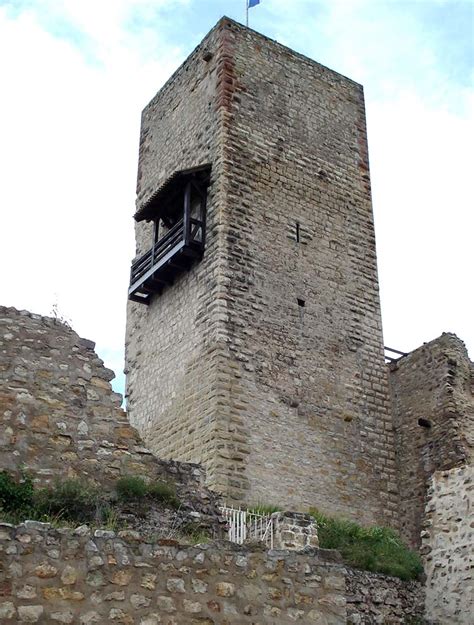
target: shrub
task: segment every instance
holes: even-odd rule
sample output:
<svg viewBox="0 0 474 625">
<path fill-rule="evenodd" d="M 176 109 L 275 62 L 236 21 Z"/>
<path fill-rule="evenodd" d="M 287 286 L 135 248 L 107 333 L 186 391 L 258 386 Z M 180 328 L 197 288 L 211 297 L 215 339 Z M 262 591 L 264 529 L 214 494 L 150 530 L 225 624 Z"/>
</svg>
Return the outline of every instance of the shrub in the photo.
<svg viewBox="0 0 474 625">
<path fill-rule="evenodd" d="M 29 519 L 49 522 L 57 524 L 64 521 L 81 522 L 90 522 L 100 517 L 100 509 L 104 504 L 97 490 L 92 486 L 76 479 L 58 480 L 53 485 L 35 490 L 32 479 L 25 473 L 19 480 L 14 479 L 11 474 L 3 470 L 0 474 L 0 509 L 2 513 L 2 517 L 16 523 Z"/>
<path fill-rule="evenodd" d="M 15 479 L 8 471 L 0 471 L 0 510 L 11 516 L 12 514 L 17 515 L 28 514 L 33 505 L 33 498 L 34 486 L 31 478 L 27 473 L 22 473 L 20 479 Z"/>
<path fill-rule="evenodd" d="M 100 514 L 100 509 L 103 504 L 98 490 L 89 484 L 77 479 L 67 479 L 63 481 L 57 481 L 51 486 L 38 490 L 34 495 L 34 507 L 37 514 L 46 518 L 51 517 L 80 522 L 87 522 L 96 519 Z"/>
<path fill-rule="evenodd" d="M 176 533 L 176 537 L 182 541 L 189 544 L 194 545 L 202 543 L 208 543 L 211 539 L 209 529 L 202 527 L 199 522 L 194 522 L 192 521 L 181 525 Z"/>
<path fill-rule="evenodd" d="M 144 499 L 148 490 L 148 486 L 144 479 L 138 476 L 127 475 L 129 476 L 124 476 L 119 479 L 116 484 L 116 489 L 119 500 L 124 501 L 134 501 Z"/>
<path fill-rule="evenodd" d="M 381 573 L 398 577 L 404 580 L 416 579 L 421 575 L 423 568 L 419 556 L 406 547 L 396 532 L 388 528 L 382 527 L 362 527 L 352 521 L 328 517 L 315 509 L 311 509 L 310 513 L 314 516 L 318 524 L 319 543 L 321 548 L 336 549 L 340 552 L 344 561 L 355 568 Z"/>
<path fill-rule="evenodd" d="M 179 507 L 180 503 L 177 497 L 175 489 L 172 485 L 162 482 L 157 481 L 151 482 L 148 486 L 148 496 L 153 499 L 157 501 L 161 501 L 164 503 L 176 508 Z"/>
<path fill-rule="evenodd" d="M 177 507 L 180 505 L 174 487 L 169 484 L 163 482 L 155 481 L 148 483 L 142 478 L 138 476 L 124 476 L 117 481 L 116 488 L 119 500 L 124 501 L 142 501 L 146 499 L 151 499 L 156 501 L 160 501 L 173 507 Z"/>
</svg>

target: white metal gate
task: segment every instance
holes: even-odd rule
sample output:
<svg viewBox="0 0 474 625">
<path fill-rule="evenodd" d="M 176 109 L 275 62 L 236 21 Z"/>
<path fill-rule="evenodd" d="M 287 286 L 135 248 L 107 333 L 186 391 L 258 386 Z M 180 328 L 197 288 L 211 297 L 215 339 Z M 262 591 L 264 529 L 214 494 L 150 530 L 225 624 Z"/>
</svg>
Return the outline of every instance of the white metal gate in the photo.
<svg viewBox="0 0 474 625">
<path fill-rule="evenodd" d="M 265 543 L 269 549 L 273 549 L 273 522 L 270 515 L 263 515 L 245 510 L 224 506 L 219 509 L 228 522 L 228 540 L 238 544 L 242 544 L 247 541 L 260 541 Z"/>
</svg>

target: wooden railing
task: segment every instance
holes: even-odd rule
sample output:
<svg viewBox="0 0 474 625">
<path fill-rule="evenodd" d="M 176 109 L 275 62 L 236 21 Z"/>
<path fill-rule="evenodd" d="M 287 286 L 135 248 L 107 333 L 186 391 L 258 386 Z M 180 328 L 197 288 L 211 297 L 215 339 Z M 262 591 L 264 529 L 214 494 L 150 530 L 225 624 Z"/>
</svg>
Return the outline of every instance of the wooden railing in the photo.
<svg viewBox="0 0 474 625">
<path fill-rule="evenodd" d="M 180 220 L 158 241 L 154 244 L 150 250 L 140 257 L 132 264 L 130 285 L 132 285 L 139 281 L 154 267 L 160 263 L 175 246 L 184 241 L 184 221 Z"/>
</svg>

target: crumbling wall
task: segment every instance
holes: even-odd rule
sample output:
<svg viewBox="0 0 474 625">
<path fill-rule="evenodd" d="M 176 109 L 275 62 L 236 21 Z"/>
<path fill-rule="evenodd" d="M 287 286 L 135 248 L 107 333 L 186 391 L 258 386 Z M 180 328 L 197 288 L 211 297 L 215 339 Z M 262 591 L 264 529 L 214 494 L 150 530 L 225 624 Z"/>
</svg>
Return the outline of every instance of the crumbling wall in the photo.
<svg viewBox="0 0 474 625">
<path fill-rule="evenodd" d="M 48 624 L 61 623 L 76 625 L 119 623 L 130 625 L 279 625 L 326 623 L 332 625 L 390 623 L 394 625 L 408 622 L 409 617 L 420 615 L 421 586 L 368 574 L 350 574 L 335 558 L 333 552 L 310 550 L 305 552 L 267 551 L 257 547 L 240 547 L 224 542 L 188 547 L 170 541 L 146 542 L 133 532 L 117 534 L 97 530 L 92 536 L 87 528 L 57 530 L 37 523 L 30 522 L 16 527 L 0 525 L 0 621 L 6 624 L 24 622 Z"/>
<path fill-rule="evenodd" d="M 422 625 L 424 609 L 424 590 L 419 582 L 405 582 L 397 578 L 380 575 L 354 569 L 346 568 L 346 599 L 347 625 L 391 625 L 395 623 L 402 623 L 406 625 Z"/>
<path fill-rule="evenodd" d="M 400 493 L 400 515 L 402 533 L 412 546 L 419 547 L 429 480 L 436 471 L 471 463 L 474 450 L 474 428 L 473 365 L 470 361 L 464 343 L 453 334 L 444 335 L 422 346 L 389 366 L 389 375 L 396 441 L 397 469 Z"/>
<path fill-rule="evenodd" d="M 105 367 L 94 351 L 95 344 L 80 337 L 68 327 L 57 320 L 10 308 L 0 307 L 0 411 L 3 426 L 0 435 L 0 467 L 16 470 L 24 466 L 45 482 L 57 476 L 105 480 L 118 477 L 123 471 L 136 472 L 148 475 L 153 471 L 153 457 L 142 445 L 135 430 L 131 428 L 121 407 L 121 396 L 113 392 L 110 383 L 115 374 Z"/>
<path fill-rule="evenodd" d="M 131 427 L 121 406 L 121 396 L 113 392 L 110 383 L 115 374 L 105 366 L 94 350 L 94 343 L 78 336 L 71 328 L 55 319 L 0 306 L 0 470 L 5 469 L 17 474 L 22 470 L 28 470 L 37 483 L 46 484 L 58 478 L 79 478 L 111 487 L 120 475 L 131 474 L 168 481 L 175 484 L 180 498 L 186 505 L 205 515 L 215 515 L 215 496 L 204 487 L 204 471 L 197 465 L 161 460 L 152 455 L 144 446 L 135 429 Z"/>
<path fill-rule="evenodd" d="M 472 625 L 474 610 L 474 469 L 471 464 L 446 471 L 436 471 L 431 478 L 423 526 L 421 551 L 424 562 L 426 577 L 426 618 L 436 625 Z"/>
</svg>

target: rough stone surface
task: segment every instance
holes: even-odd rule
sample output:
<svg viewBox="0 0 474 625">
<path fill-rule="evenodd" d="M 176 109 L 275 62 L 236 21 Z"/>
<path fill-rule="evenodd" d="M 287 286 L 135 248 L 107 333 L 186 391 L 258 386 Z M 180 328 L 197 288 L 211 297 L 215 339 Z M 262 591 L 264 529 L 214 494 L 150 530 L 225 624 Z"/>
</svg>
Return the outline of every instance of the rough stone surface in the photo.
<svg viewBox="0 0 474 625">
<path fill-rule="evenodd" d="M 435 471 L 471 463 L 474 453 L 474 367 L 461 340 L 451 333 L 442 336 L 420 347 L 390 366 L 389 376 L 396 436 L 397 470 L 400 493 L 400 529 L 402 534 L 413 547 L 419 547 L 429 480 Z"/>
<path fill-rule="evenodd" d="M 429 620 L 437 625 L 472 625 L 474 612 L 474 471 L 472 464 L 447 471 L 436 471 L 430 480 L 422 539 L 422 553 L 427 577 L 426 584 L 426 615 Z"/>
<path fill-rule="evenodd" d="M 356 625 L 389 625 L 400 622 L 409 625 L 422 625 L 423 621 L 424 595 L 420 588 L 420 584 L 416 582 L 404 582 L 396 578 L 373 574 L 353 569 L 347 569 L 346 579 L 347 607 L 347 624 Z M 337 585 L 340 581 L 336 579 L 330 583 Z"/>
<path fill-rule="evenodd" d="M 156 461 L 150 452 L 143 447 L 135 430 L 131 428 L 121 407 L 121 396 L 113 392 L 110 383 L 115 374 L 104 367 L 94 350 L 94 343 L 82 339 L 71 329 L 57 320 L 10 308 L 0 307 L 0 416 L 3 424 L 0 433 L 0 468 L 17 469 L 22 466 L 30 470 L 45 484 L 59 475 L 108 482 L 127 472 L 152 476 Z"/>
<path fill-rule="evenodd" d="M 113 372 L 105 368 L 95 352 L 93 342 L 80 338 L 71 328 L 55 319 L 0 306 L 0 470 L 5 469 L 17 474 L 23 469 L 29 471 L 40 486 L 49 483 L 58 478 L 78 478 L 100 484 L 107 489 L 112 489 L 118 477 L 125 474 L 133 474 L 174 484 L 182 505 L 183 518 L 188 522 L 202 523 L 215 529 L 219 527 L 215 495 L 204 486 L 204 471 L 196 465 L 158 459 L 145 448 L 135 429 L 131 427 L 121 406 L 121 397 L 112 391 L 110 381 L 114 376 Z M 146 521 L 141 518 L 137 521 L 132 504 L 126 522 L 138 525 L 142 531 L 148 526 L 156 533 L 156 526 L 164 521 L 163 514 L 151 511 Z M 174 522 L 175 515 L 170 515 L 169 524 Z"/>
<path fill-rule="evenodd" d="M 292 550 L 301 550 L 307 547 L 319 547 L 317 525 L 312 516 L 309 514 L 286 511 L 288 512 L 277 512 L 272 514 L 274 538 L 274 543 L 277 548 Z"/>
<path fill-rule="evenodd" d="M 0 612 L 2 624 L 31 622 L 82 625 L 113 623 L 126 623 L 130 625 L 289 625 L 293 623 L 331 625 L 386 623 L 403 624 L 412 616 L 420 616 L 421 585 L 348 570 L 340 564 L 334 552 L 312 549 L 303 552 L 267 551 L 257 547 L 239 547 L 225 541 L 192 547 L 180 545 L 162 545 L 144 540 L 130 542 L 114 536 L 92 537 L 78 534 L 73 529 L 28 528 L 23 524 L 18 526 L 0 525 Z M 35 574 L 37 567 L 48 565 L 58 570 L 54 577 L 40 577 Z M 45 561 L 45 554 L 53 545 L 58 554 L 51 562 Z M 26 598 L 22 592 L 26 584 L 35 591 L 35 597 Z M 98 556 L 102 562 L 99 569 L 92 559 Z M 120 556 L 127 554 L 127 564 L 121 564 Z M 74 582 L 65 586 L 63 578 L 71 582 L 74 569 Z"/>
<path fill-rule="evenodd" d="M 363 96 L 360 85 L 226 18 L 221 21 L 143 111 L 138 183 L 138 208 L 174 170 L 211 162 L 212 178 L 208 201 L 208 234 L 204 258 L 147 306 L 131 303 L 128 310 L 127 351 L 127 391 L 129 416 L 152 450 L 163 457 L 204 463 L 210 486 L 236 501 L 269 502 L 294 509 L 316 503 L 325 512 L 343 514 L 366 523 L 395 523 L 397 504 L 392 427 L 383 354 Z M 136 225 L 137 255 L 146 252 L 151 243 L 152 224 L 140 222 Z"/>
</svg>

